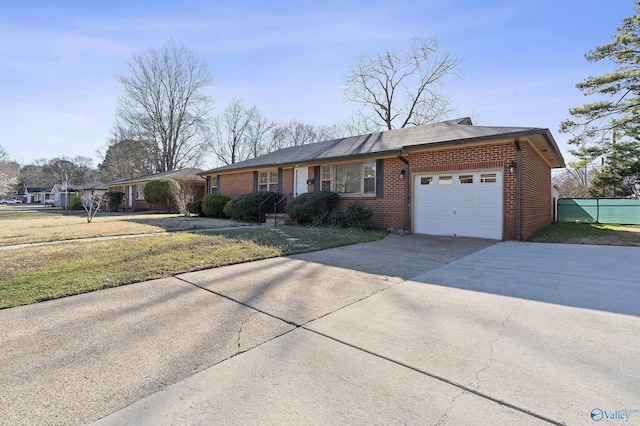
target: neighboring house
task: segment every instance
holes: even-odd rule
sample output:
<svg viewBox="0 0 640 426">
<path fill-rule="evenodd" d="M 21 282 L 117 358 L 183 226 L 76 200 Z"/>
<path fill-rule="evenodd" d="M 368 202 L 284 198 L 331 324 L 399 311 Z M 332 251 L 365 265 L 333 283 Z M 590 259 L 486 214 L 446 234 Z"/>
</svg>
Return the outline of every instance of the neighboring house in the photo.
<svg viewBox="0 0 640 426">
<path fill-rule="evenodd" d="M 18 195 L 22 202 L 26 204 L 29 203 L 36 203 L 38 198 L 38 193 L 47 192 L 47 188 L 26 187 L 23 192 L 19 193 Z"/>
<path fill-rule="evenodd" d="M 551 169 L 564 167 L 564 160 L 550 131 L 542 128 L 475 126 L 468 117 L 437 123 L 286 148 L 263 156 L 199 173 L 207 180 L 207 192 L 234 196 L 261 190 L 270 190 L 290 198 L 309 191 L 332 190 L 341 195 L 340 207 L 344 209 L 351 200 L 361 200 L 373 209 L 372 227 L 399 229 L 421 234 L 448 235 L 501 239 L 525 239 L 552 221 Z"/>
<path fill-rule="evenodd" d="M 103 195 L 107 190 L 107 184 L 100 182 L 94 182 L 80 185 L 69 185 L 69 191 L 81 193 L 79 192 L 90 192 L 95 193 L 99 195 Z"/>
<path fill-rule="evenodd" d="M 53 205 L 54 203 L 54 196 L 52 192 L 53 189 L 49 190 L 50 189 L 44 189 L 34 194 L 33 195 L 32 199 L 34 203 L 46 204 Z"/>
<path fill-rule="evenodd" d="M 30 202 L 65 208 L 68 207 L 71 198 L 77 194 L 76 190 L 70 184 L 67 189 L 63 191 L 60 184 L 55 184 L 51 190 L 42 190 L 32 195 L 32 201 Z"/>
<path fill-rule="evenodd" d="M 205 180 L 199 174 L 203 169 L 191 168 L 177 171 L 167 172 L 131 179 L 126 179 L 113 181 L 106 184 L 109 192 L 121 192 L 125 194 L 121 205 L 121 209 L 131 211 L 141 211 L 155 208 L 144 200 L 144 187 L 149 181 L 159 178 L 171 178 L 183 184 L 188 183 L 196 187 L 195 201 L 201 199 L 205 196 Z"/>
<path fill-rule="evenodd" d="M 69 185 L 68 190 L 68 198 L 66 202 L 65 206 L 69 206 L 72 197 L 76 195 L 83 197 L 85 193 L 100 195 L 104 195 L 107 191 L 107 187 L 106 183 L 98 182 L 89 183 L 80 185 Z"/>
</svg>

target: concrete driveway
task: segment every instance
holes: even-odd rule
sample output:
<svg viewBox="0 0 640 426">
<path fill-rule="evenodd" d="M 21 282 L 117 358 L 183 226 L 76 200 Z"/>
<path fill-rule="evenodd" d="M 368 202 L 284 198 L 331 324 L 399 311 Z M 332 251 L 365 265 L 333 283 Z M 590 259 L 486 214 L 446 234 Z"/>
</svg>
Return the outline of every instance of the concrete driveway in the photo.
<svg viewBox="0 0 640 426">
<path fill-rule="evenodd" d="M 503 243 L 471 239 L 393 235 L 382 241 L 204 271 L 23 307 L 0 311 L 0 424 L 85 424 L 101 419 L 97 424 L 390 424 L 586 424 L 629 416 L 627 424 L 640 424 L 640 284 L 640 248 Z"/>
</svg>

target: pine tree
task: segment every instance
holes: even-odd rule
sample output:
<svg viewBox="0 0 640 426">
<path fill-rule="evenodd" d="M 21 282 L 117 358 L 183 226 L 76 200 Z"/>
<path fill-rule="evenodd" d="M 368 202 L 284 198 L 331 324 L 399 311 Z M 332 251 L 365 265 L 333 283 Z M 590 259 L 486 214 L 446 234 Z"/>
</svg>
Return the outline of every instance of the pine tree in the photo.
<svg viewBox="0 0 640 426">
<path fill-rule="evenodd" d="M 623 20 L 611 43 L 599 46 L 585 55 L 589 62 L 609 60 L 616 64 L 615 71 L 599 76 L 591 76 L 575 86 L 586 95 L 599 97 L 597 101 L 569 110 L 574 119 L 565 120 L 561 125 L 560 132 L 574 133 L 569 142 L 577 148 L 570 152 L 578 158 L 577 164 L 583 164 L 601 157 L 603 162 L 602 168 L 591 183 L 590 193 L 594 195 L 619 196 L 638 195 L 639 189 L 637 183 L 640 179 L 639 135 L 640 129 L 640 1 L 635 1 L 636 14 Z"/>
</svg>

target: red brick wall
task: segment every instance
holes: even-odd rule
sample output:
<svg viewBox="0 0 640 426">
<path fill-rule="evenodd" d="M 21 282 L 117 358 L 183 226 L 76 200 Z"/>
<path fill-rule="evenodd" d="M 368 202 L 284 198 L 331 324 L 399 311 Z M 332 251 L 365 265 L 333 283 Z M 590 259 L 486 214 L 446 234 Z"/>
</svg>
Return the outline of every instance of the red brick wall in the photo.
<svg viewBox="0 0 640 426">
<path fill-rule="evenodd" d="M 226 195 L 231 198 L 234 198 L 239 195 L 253 192 L 253 187 L 254 177 L 253 171 L 245 171 L 241 172 L 221 175 L 219 184 L 219 193 L 222 195 Z"/>
<path fill-rule="evenodd" d="M 281 181 L 282 194 L 286 195 L 293 194 L 294 190 L 294 173 L 293 168 L 282 169 L 282 183 Z"/>
<path fill-rule="evenodd" d="M 403 208 L 404 198 L 404 180 L 400 179 L 400 171 L 404 168 L 404 164 L 399 158 L 389 158 L 384 160 L 383 193 L 383 198 L 376 198 L 372 196 L 348 197 L 341 198 L 337 208 L 345 209 L 351 200 L 359 200 L 371 207 L 373 214 L 370 224 L 371 227 L 383 229 L 402 229 L 404 226 L 404 212 Z"/>
<path fill-rule="evenodd" d="M 516 201 L 516 173 L 509 173 L 509 164 L 516 159 L 516 149 L 513 141 L 409 153 L 403 156 L 409 160 L 409 176 L 401 180 L 400 173 L 405 164 L 397 157 L 384 159 L 383 198 L 376 198 L 371 196 L 343 197 L 337 207 L 344 209 L 351 200 L 359 200 L 371 207 L 374 213 L 371 222 L 372 227 L 385 229 L 389 228 L 400 229 L 404 228 L 404 202 L 405 184 L 409 184 L 409 230 L 412 229 L 411 219 L 412 211 L 411 203 L 413 174 L 420 173 L 490 169 L 503 169 L 503 240 L 515 239 Z M 522 141 L 523 160 L 522 173 L 521 239 L 526 239 L 537 229 L 551 222 L 551 177 L 550 168 L 538 154 L 526 141 Z M 232 197 L 253 191 L 253 171 L 221 175 L 220 193 Z M 282 170 L 282 190 L 284 194 L 294 193 L 294 173 L 292 168 Z M 308 178 L 314 178 L 314 166 L 308 168 Z M 309 185 L 308 190 L 313 191 L 315 186 Z"/>
<path fill-rule="evenodd" d="M 551 223 L 552 222 L 551 193 L 551 168 L 534 149 L 534 148 L 527 143 L 522 143 L 522 203 L 521 208 L 522 216 L 521 239 L 526 240 L 537 230 Z"/>
</svg>

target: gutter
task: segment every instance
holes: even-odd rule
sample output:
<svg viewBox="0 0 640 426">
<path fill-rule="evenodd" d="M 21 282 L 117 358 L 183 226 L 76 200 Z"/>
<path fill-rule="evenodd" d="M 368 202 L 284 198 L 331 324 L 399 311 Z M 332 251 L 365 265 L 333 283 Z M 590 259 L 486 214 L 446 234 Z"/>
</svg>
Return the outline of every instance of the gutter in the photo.
<svg viewBox="0 0 640 426">
<path fill-rule="evenodd" d="M 409 163 L 407 159 L 403 157 L 401 153 L 397 156 L 404 164 L 405 187 L 404 196 L 404 226 L 403 231 L 408 234 L 409 228 L 409 181 L 410 177 L 409 172 Z"/>
</svg>

